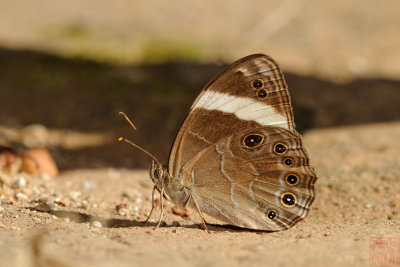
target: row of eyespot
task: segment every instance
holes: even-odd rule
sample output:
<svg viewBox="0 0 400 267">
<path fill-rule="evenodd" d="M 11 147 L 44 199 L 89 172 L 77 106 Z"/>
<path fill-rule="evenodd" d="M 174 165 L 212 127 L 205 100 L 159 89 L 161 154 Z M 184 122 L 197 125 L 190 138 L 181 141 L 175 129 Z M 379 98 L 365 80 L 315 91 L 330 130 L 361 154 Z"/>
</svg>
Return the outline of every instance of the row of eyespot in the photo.
<svg viewBox="0 0 400 267">
<path fill-rule="evenodd" d="M 242 143 L 246 148 L 250 149 L 254 149 L 258 147 L 262 144 L 264 140 L 264 136 L 261 134 L 256 133 L 252 133 L 247 135 L 243 138 Z M 274 145 L 274 151 L 277 155 L 281 155 L 285 154 L 288 150 L 288 146 L 282 143 L 278 143 Z M 288 157 L 283 160 L 283 162 L 286 166 L 290 166 L 289 167 L 294 165 L 294 161 L 293 159 Z"/>
<path fill-rule="evenodd" d="M 264 85 L 263 81 L 257 79 L 252 82 L 251 85 L 253 88 L 253 89 L 257 90 L 256 94 L 258 98 L 266 98 L 268 96 L 268 92 L 264 89 L 262 89 Z"/>
<path fill-rule="evenodd" d="M 265 84 L 260 80 L 256 80 L 251 83 L 252 87 L 256 90 L 257 97 L 264 98 L 268 96 L 268 92 L 262 88 Z M 288 207 L 292 207 L 296 204 L 297 200 L 295 195 L 291 193 L 284 193 L 281 197 L 281 202 L 284 206 Z M 279 155 L 284 155 L 287 151 L 287 145 L 282 143 L 278 143 L 274 145 L 274 152 Z M 286 176 L 286 183 L 293 186 L 299 182 L 298 176 L 294 174 L 290 174 Z M 268 219 L 273 220 L 278 216 L 278 212 L 272 208 L 271 210 L 267 211 L 267 215 Z M 253 146 L 249 146 L 245 143 L 246 139 L 245 138 L 243 142 L 246 147 L 250 148 L 254 148 L 258 147 L 262 142 L 265 136 L 259 135 L 263 137 L 258 143 Z M 293 159 L 289 158 L 285 158 L 283 161 L 286 166 L 292 166 L 294 163 Z M 246 136 L 249 137 L 250 135 Z"/>
</svg>

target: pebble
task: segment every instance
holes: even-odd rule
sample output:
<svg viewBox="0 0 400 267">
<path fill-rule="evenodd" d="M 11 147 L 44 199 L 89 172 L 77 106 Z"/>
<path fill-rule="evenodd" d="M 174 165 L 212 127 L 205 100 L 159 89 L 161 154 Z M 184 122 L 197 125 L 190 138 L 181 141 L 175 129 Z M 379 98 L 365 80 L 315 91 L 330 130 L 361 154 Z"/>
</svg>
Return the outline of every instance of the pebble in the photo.
<svg viewBox="0 0 400 267">
<path fill-rule="evenodd" d="M 16 180 L 12 182 L 11 186 L 13 189 L 17 189 L 26 187 L 26 180 L 23 178 L 20 178 L 16 179 Z"/>
<path fill-rule="evenodd" d="M 4 211 L 4 207 L 0 207 L 0 212 Z"/>
<path fill-rule="evenodd" d="M 82 200 L 81 205 L 82 208 L 87 209 L 89 206 L 89 204 L 87 200 Z"/>
<path fill-rule="evenodd" d="M 102 226 L 101 222 L 97 221 L 93 221 L 93 226 L 97 228 L 101 228 Z"/>
<path fill-rule="evenodd" d="M 25 194 L 21 193 L 17 193 L 15 196 L 17 200 L 25 200 L 29 197 Z"/>
<path fill-rule="evenodd" d="M 186 208 L 179 206 L 174 206 L 172 209 L 173 214 L 183 217 L 188 217 L 193 213 L 192 209 L 188 208 Z"/>
<path fill-rule="evenodd" d="M 119 215 L 123 216 L 127 216 L 129 214 L 129 210 L 124 208 L 121 208 L 118 212 Z"/>
<path fill-rule="evenodd" d="M 125 203 L 121 203 L 117 205 L 116 204 L 115 209 L 117 213 L 118 214 L 122 216 L 127 216 L 129 213 L 129 205 Z"/>
</svg>

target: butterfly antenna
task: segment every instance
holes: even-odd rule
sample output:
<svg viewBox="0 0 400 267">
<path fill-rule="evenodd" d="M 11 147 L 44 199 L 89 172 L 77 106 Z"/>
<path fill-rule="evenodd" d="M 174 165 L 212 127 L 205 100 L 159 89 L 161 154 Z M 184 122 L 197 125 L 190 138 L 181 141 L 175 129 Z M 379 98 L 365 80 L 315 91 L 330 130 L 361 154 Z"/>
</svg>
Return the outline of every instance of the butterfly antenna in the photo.
<svg viewBox="0 0 400 267">
<path fill-rule="evenodd" d="M 119 112 L 118 114 L 124 117 L 127 122 L 131 125 L 134 130 L 138 130 L 137 129 L 126 114 L 122 112 Z"/>
<path fill-rule="evenodd" d="M 119 137 L 118 140 L 119 142 L 123 141 L 135 147 L 145 153 L 149 156 L 154 160 L 160 165 L 160 164 L 156 157 L 146 150 L 138 145 L 127 139 L 123 137 Z M 129 118 L 125 113 L 121 112 L 118 113 L 118 114 L 124 117 L 127 122 L 131 125 L 134 130 L 138 130 L 136 128 Z"/>
</svg>

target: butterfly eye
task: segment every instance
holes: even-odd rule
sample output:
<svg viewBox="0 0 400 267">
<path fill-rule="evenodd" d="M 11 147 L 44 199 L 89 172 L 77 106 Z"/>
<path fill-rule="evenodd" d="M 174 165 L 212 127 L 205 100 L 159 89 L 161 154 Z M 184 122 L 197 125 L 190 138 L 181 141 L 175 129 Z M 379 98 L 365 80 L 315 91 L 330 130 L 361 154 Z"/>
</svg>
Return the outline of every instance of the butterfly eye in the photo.
<svg viewBox="0 0 400 267">
<path fill-rule="evenodd" d="M 262 88 L 264 84 L 263 81 L 262 81 L 258 79 L 256 80 L 254 80 L 251 84 L 251 86 L 255 89 L 260 89 Z"/>
<path fill-rule="evenodd" d="M 289 167 L 293 165 L 294 164 L 294 160 L 291 158 L 285 158 L 283 161 L 284 164 Z"/>
<path fill-rule="evenodd" d="M 285 154 L 287 151 L 287 145 L 286 145 L 282 143 L 278 143 L 274 145 L 274 152 L 279 155 Z"/>
<path fill-rule="evenodd" d="M 257 91 L 257 97 L 260 98 L 266 98 L 268 96 L 268 92 L 264 89 L 260 89 L 262 90 Z"/>
<path fill-rule="evenodd" d="M 268 219 L 273 220 L 277 217 L 277 213 L 278 214 L 276 210 L 269 210 L 268 212 L 267 210 L 267 215 Z"/>
<path fill-rule="evenodd" d="M 242 142 L 245 147 L 250 149 L 254 149 L 258 147 L 262 144 L 264 140 L 264 136 L 260 134 L 249 134 L 243 138 L 243 142 Z"/>
<path fill-rule="evenodd" d="M 292 207 L 296 204 L 297 200 L 295 195 L 291 193 L 285 193 L 283 194 L 282 194 L 281 198 L 281 202 L 284 206 L 288 207 Z"/>
<path fill-rule="evenodd" d="M 161 179 L 162 175 L 163 177 L 163 172 L 162 168 L 155 168 L 154 171 L 154 178 L 159 179 Z"/>
<path fill-rule="evenodd" d="M 298 184 L 299 180 L 298 176 L 294 174 L 288 174 L 286 177 L 286 183 L 289 185 L 293 186 Z"/>
</svg>

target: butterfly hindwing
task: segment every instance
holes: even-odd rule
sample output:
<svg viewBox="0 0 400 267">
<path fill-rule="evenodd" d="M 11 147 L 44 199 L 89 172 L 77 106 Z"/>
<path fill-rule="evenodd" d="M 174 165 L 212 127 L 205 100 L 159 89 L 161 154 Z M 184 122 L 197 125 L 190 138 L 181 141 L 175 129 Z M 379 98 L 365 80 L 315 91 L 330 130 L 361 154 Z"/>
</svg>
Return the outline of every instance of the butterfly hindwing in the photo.
<svg viewBox="0 0 400 267">
<path fill-rule="evenodd" d="M 305 217 L 314 198 L 313 186 L 317 177 L 309 165 L 307 154 L 302 147 L 300 136 L 283 128 L 267 126 L 238 132 L 221 139 L 201 152 L 183 167 L 182 177 L 184 184 L 190 184 L 193 196 L 197 201 L 201 210 L 206 213 L 227 223 L 246 228 L 274 231 L 286 229 Z M 257 146 L 252 147 L 246 146 L 246 140 L 254 136 L 263 137 Z M 271 220 L 268 216 L 270 211 L 275 212 L 275 216 Z M 294 160 L 289 166 L 285 163 L 285 159 Z M 276 148 L 282 144 L 281 150 Z M 283 199 L 286 195 L 289 199 Z"/>
</svg>

